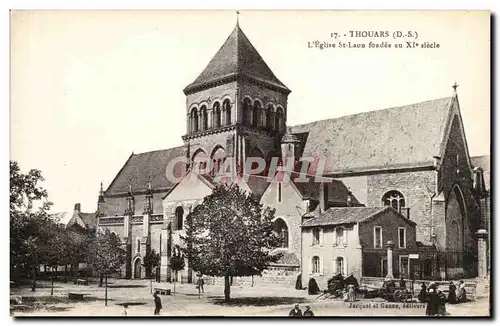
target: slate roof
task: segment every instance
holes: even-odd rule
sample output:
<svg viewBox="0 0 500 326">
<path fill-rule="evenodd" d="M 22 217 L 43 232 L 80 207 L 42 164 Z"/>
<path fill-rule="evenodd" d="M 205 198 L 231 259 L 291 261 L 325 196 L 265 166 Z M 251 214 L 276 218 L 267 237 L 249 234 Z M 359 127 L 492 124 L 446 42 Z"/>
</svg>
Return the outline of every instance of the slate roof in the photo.
<svg viewBox="0 0 500 326">
<path fill-rule="evenodd" d="M 319 216 L 306 221 L 303 223 L 303 227 L 319 226 L 324 225 L 337 225 L 344 224 L 357 223 L 367 219 L 385 211 L 392 210 L 397 213 L 393 208 L 386 206 L 388 207 L 352 207 L 330 208 Z M 408 220 L 409 223 L 416 224 L 412 221 Z"/>
<path fill-rule="evenodd" d="M 374 170 L 384 168 L 394 168 L 432 164 L 434 156 L 439 155 L 442 140 L 446 123 L 453 97 L 448 97 L 399 107 L 362 113 L 290 127 L 292 133 L 308 133 L 302 156 L 313 157 L 323 156 L 326 160 L 324 172 L 332 174 Z"/>
<path fill-rule="evenodd" d="M 471 163 L 473 167 L 479 167 L 483 169 L 484 182 L 485 184 L 486 190 L 490 190 L 490 155 L 486 155 L 482 156 L 479 156 L 471 157 Z"/>
<path fill-rule="evenodd" d="M 119 172 L 106 191 L 104 195 L 122 194 L 127 193 L 129 189 L 129 183 L 131 183 L 133 192 L 141 191 L 145 191 L 148 183 L 148 179 L 151 174 L 151 185 L 154 190 L 167 190 L 173 187 L 174 183 L 167 179 L 166 174 L 166 168 L 168 164 L 172 159 L 184 156 L 184 148 L 181 146 L 173 148 L 148 152 L 137 154 L 132 154 Z M 174 176 L 178 178 L 184 176 L 185 167 L 185 163 L 177 163 L 174 167 Z"/>
<path fill-rule="evenodd" d="M 199 76 L 183 90 L 185 94 L 191 93 L 194 89 L 228 77 L 242 76 L 273 85 L 285 91 L 290 92 L 288 88 L 276 77 L 243 32 L 237 24 L 234 29 L 225 42 L 218 51 Z"/>
<path fill-rule="evenodd" d="M 85 227 L 89 229 L 95 229 L 97 226 L 97 221 L 96 214 L 94 213 L 84 213 L 75 211 L 72 217 L 68 222 L 66 225 L 68 227 L 77 224 L 83 227 Z M 83 223 L 85 225 L 82 225 L 82 221 Z"/>
</svg>

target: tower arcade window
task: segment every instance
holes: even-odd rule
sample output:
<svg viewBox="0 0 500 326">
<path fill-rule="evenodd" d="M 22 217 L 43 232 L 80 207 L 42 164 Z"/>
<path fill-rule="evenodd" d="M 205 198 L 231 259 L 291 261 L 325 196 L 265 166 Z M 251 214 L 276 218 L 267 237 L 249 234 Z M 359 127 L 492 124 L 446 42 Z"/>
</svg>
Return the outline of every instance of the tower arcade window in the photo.
<svg viewBox="0 0 500 326">
<path fill-rule="evenodd" d="M 201 124 L 201 130 L 203 131 L 207 129 L 208 127 L 208 117 L 207 113 L 206 106 L 202 106 L 200 110 Z"/>
<path fill-rule="evenodd" d="M 231 107 L 230 102 L 227 98 L 223 103 L 223 110 L 225 117 L 225 121 L 224 121 L 226 125 L 230 125 L 231 123 Z"/>
<path fill-rule="evenodd" d="M 252 126 L 260 126 L 260 121 L 259 123 L 260 117 L 261 107 L 260 102 L 256 101 L 255 100 L 254 107 L 252 113 Z"/>
<path fill-rule="evenodd" d="M 180 206 L 176 208 L 175 214 L 176 230 L 182 230 L 183 228 L 183 219 L 184 211 L 182 207 Z"/>
<path fill-rule="evenodd" d="M 213 111 L 213 127 L 215 128 L 219 128 L 221 125 L 221 113 L 220 104 L 219 102 L 215 102 L 213 106 L 212 113 Z"/>
<path fill-rule="evenodd" d="M 268 105 L 268 107 L 266 111 L 265 110 L 265 115 L 266 127 L 267 129 L 271 129 L 273 128 L 272 113 L 272 105 Z"/>
<path fill-rule="evenodd" d="M 243 124 L 245 125 L 249 125 L 251 120 L 251 103 L 250 99 L 246 98 L 245 98 L 243 102 Z"/>
<path fill-rule="evenodd" d="M 276 112 L 275 121 L 275 130 L 279 131 L 283 131 L 284 129 L 284 116 L 283 111 L 281 107 L 279 107 Z"/>
<path fill-rule="evenodd" d="M 405 198 L 399 191 L 393 190 L 384 194 L 382 201 L 383 205 L 387 206 L 391 206 L 399 212 L 405 207 Z"/>
<path fill-rule="evenodd" d="M 191 132 L 198 132 L 198 113 L 196 108 L 194 108 L 191 112 Z"/>
</svg>

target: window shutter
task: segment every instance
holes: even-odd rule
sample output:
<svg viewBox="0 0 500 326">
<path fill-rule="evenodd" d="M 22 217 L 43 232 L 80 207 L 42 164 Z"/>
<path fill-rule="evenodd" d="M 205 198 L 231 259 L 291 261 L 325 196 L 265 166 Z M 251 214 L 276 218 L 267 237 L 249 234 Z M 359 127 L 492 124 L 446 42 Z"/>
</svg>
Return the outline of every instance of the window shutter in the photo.
<svg viewBox="0 0 500 326">
<path fill-rule="evenodd" d="M 345 228 L 343 228 L 343 245 L 346 246 L 347 246 L 347 229 Z"/>
<path fill-rule="evenodd" d="M 319 274 L 322 275 L 323 275 L 323 265 L 324 265 L 323 261 L 323 257 L 321 255 L 319 258 Z"/>
<path fill-rule="evenodd" d="M 319 245 L 322 246 L 323 244 L 323 228 L 320 228 L 319 230 L 319 234 L 320 238 Z"/>
<path fill-rule="evenodd" d="M 344 268 L 343 274 L 346 275 L 347 275 L 347 270 L 348 272 L 347 265 L 347 257 L 343 257 L 343 270 Z"/>
<path fill-rule="evenodd" d="M 333 246 L 337 246 L 337 229 L 336 226 L 333 230 Z"/>
<path fill-rule="evenodd" d="M 309 274 L 310 276 L 313 272 L 313 257 L 310 257 L 309 262 Z"/>
<path fill-rule="evenodd" d="M 338 273 L 337 268 L 337 258 L 334 258 L 333 263 L 333 274 L 336 275 Z"/>
</svg>

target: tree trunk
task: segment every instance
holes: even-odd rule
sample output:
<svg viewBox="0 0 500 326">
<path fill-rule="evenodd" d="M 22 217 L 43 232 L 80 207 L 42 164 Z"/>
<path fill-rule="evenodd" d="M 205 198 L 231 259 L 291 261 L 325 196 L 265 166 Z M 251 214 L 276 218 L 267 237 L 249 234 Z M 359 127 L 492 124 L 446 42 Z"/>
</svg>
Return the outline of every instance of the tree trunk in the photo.
<svg viewBox="0 0 500 326">
<path fill-rule="evenodd" d="M 77 282 L 79 271 L 79 265 L 76 261 L 75 266 L 75 272 L 74 277 L 73 284 L 76 284 Z"/>
<path fill-rule="evenodd" d="M 230 298 L 230 279 L 229 275 L 225 275 L 227 276 L 224 276 L 225 285 L 224 286 L 224 291 L 225 301 L 228 302 L 229 302 Z"/>
<path fill-rule="evenodd" d="M 33 271 L 32 271 L 33 273 L 32 278 L 33 276 L 32 285 L 31 292 L 35 292 L 36 290 L 36 264 L 34 264 L 33 267 Z"/>
<path fill-rule="evenodd" d="M 64 267 L 64 278 L 63 282 L 66 283 L 67 283 L 67 263 Z"/>
<path fill-rule="evenodd" d="M 107 286 L 107 273 L 105 276 L 105 306 L 107 306 L 108 295 L 106 294 L 108 294 L 107 289 L 108 289 Z"/>
<path fill-rule="evenodd" d="M 52 267 L 52 271 L 51 284 L 51 296 L 53 295 L 54 285 L 54 267 Z"/>
<path fill-rule="evenodd" d="M 101 272 L 99 275 L 99 287 L 102 287 L 103 285 L 103 275 Z"/>
<path fill-rule="evenodd" d="M 174 280 L 173 284 L 174 282 L 173 286 L 174 284 L 173 289 L 173 293 L 175 296 L 175 286 L 177 278 L 177 271 L 175 271 Z"/>
<path fill-rule="evenodd" d="M 150 274 L 150 293 L 152 293 L 152 277 Z"/>
</svg>

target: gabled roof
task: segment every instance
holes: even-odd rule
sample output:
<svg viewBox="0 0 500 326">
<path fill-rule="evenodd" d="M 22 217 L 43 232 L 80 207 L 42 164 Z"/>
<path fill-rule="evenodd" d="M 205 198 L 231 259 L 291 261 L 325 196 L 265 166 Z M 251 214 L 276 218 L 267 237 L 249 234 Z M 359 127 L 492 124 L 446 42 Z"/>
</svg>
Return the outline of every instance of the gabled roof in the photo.
<svg viewBox="0 0 500 326">
<path fill-rule="evenodd" d="M 257 51 L 237 24 L 234 29 L 225 42 L 199 76 L 183 90 L 185 94 L 201 89 L 210 84 L 231 77 L 245 77 L 274 86 L 288 93 L 291 92 L 273 73 Z"/>
<path fill-rule="evenodd" d="M 399 215 L 409 223 L 415 225 L 416 223 L 406 218 L 391 207 L 387 206 L 385 207 L 352 207 L 330 208 L 319 216 L 306 221 L 303 223 L 303 227 L 348 224 L 361 222 L 386 211 L 391 211 Z"/>
<path fill-rule="evenodd" d="M 133 192 L 144 191 L 147 189 L 148 179 L 151 175 L 151 185 L 153 190 L 164 190 L 166 191 L 174 186 L 171 180 L 167 179 L 166 170 L 168 163 L 174 159 L 184 156 L 184 148 L 181 146 L 168 149 L 148 152 L 137 154 L 132 154 L 108 188 L 105 193 L 106 196 L 118 194 L 124 194 L 128 192 L 131 183 Z M 173 173 L 176 178 L 182 177 L 185 173 L 185 164 L 180 162 L 175 164 Z"/>
<path fill-rule="evenodd" d="M 94 213 L 84 213 L 75 211 L 71 219 L 67 222 L 66 226 L 69 227 L 75 224 L 77 224 L 82 227 L 84 228 L 91 229 L 95 229 L 97 225 L 97 221 L 96 214 Z"/>
<path fill-rule="evenodd" d="M 490 190 L 490 155 L 483 155 L 485 156 L 481 156 L 471 157 L 471 163 L 474 167 L 478 167 L 482 169 L 483 171 L 484 182 L 485 184 L 486 190 Z"/>
<path fill-rule="evenodd" d="M 440 148 L 453 97 L 448 97 L 394 108 L 368 112 L 294 126 L 291 128 L 292 133 L 308 133 L 307 140 L 302 149 L 304 157 L 326 158 L 324 172 L 328 174 L 337 174 L 393 168 L 425 166 L 433 164 L 433 156 L 440 155 Z"/>
</svg>

